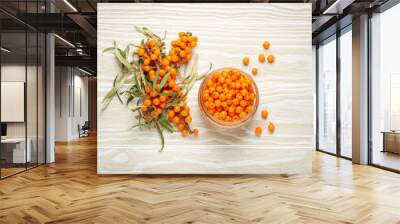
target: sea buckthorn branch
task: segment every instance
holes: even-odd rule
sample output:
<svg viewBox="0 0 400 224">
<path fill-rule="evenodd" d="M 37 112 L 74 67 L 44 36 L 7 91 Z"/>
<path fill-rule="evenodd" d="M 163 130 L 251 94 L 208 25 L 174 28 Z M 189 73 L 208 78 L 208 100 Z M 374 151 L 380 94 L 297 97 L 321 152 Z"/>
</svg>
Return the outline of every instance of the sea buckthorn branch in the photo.
<svg viewBox="0 0 400 224">
<path fill-rule="evenodd" d="M 164 147 L 165 140 L 163 132 L 165 131 L 174 132 L 178 129 L 184 137 L 191 134 L 197 136 L 199 132 L 198 129 L 191 129 L 190 124 L 192 121 L 190 114 L 190 107 L 186 104 L 187 96 L 196 81 L 204 77 L 204 74 L 199 76 L 197 69 L 197 57 L 195 59 L 189 73 L 182 77 L 182 66 L 188 67 L 188 63 L 192 58 L 192 49 L 197 46 L 197 37 L 193 36 L 191 32 L 180 32 L 179 37 L 171 42 L 171 49 L 167 52 L 164 40 L 166 33 L 163 38 L 155 34 L 145 27 L 134 27 L 137 31 L 146 37 L 138 44 L 130 44 L 126 46 L 125 50 L 119 49 L 115 42 L 113 46 L 104 50 L 103 52 L 112 51 L 119 62 L 122 70 L 115 77 L 112 88 L 105 96 L 102 102 L 102 112 L 106 109 L 115 97 L 123 104 L 127 106 L 133 104 L 135 105 L 130 110 L 136 114 L 137 123 L 129 128 L 141 128 L 156 129 L 160 136 L 161 142 L 161 151 Z"/>
</svg>

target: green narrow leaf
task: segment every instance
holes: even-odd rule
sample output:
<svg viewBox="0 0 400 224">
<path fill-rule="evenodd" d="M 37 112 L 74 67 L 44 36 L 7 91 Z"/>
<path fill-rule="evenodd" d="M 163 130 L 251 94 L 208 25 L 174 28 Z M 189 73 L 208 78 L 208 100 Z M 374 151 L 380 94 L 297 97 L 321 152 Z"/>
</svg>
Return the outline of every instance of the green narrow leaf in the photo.
<svg viewBox="0 0 400 224">
<path fill-rule="evenodd" d="M 152 86 L 152 90 L 155 91 L 157 82 L 158 80 L 159 73 L 159 69 L 156 70 L 158 71 L 156 71 Z"/>
<path fill-rule="evenodd" d="M 131 66 L 127 61 L 124 55 L 126 54 L 120 49 L 119 48 L 115 48 L 115 54 L 117 58 L 120 62 L 121 63 L 128 69 L 131 69 Z"/>
<path fill-rule="evenodd" d="M 169 71 L 163 78 L 160 83 L 158 90 L 158 92 L 160 92 L 165 84 L 167 82 L 170 75 Z"/>
<path fill-rule="evenodd" d="M 111 47 L 104 49 L 102 53 L 107 53 L 105 52 L 111 51 L 115 49 L 115 47 Z"/>
<path fill-rule="evenodd" d="M 160 150 L 159 149 L 160 153 L 164 148 L 165 144 L 165 141 L 163 133 L 161 128 L 158 122 L 155 122 L 156 127 L 159 134 L 160 135 L 161 143 L 162 144 Z"/>
</svg>

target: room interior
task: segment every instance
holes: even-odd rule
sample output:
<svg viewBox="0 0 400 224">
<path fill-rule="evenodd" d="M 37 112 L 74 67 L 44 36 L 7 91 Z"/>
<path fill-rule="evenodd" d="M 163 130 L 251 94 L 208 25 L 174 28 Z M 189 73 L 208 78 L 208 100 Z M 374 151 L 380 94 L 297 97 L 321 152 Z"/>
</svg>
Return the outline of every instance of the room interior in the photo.
<svg viewBox="0 0 400 224">
<path fill-rule="evenodd" d="M 99 81 L 98 52 L 98 3 L 175 3 L 187 1 L 78 0 L 2 0 L 0 4 L 0 109 L 1 133 L 0 156 L 0 201 L 0 223 L 31 222 L 35 223 L 58 222 L 87 222 L 110 223 L 114 222 L 159 223 L 275 223 L 398 223 L 400 204 L 396 198 L 400 197 L 400 102 L 397 97 L 400 93 L 400 67 L 397 54 L 400 50 L 398 26 L 400 19 L 400 3 L 396 0 L 336 0 L 290 1 L 270 0 L 206 1 L 219 4 L 230 3 L 310 3 L 312 8 L 311 22 L 313 98 L 313 126 L 312 165 L 310 174 L 240 175 L 131 175 L 99 174 L 98 158 L 107 158 L 108 154 L 98 155 L 99 141 L 111 142 L 98 136 L 98 119 L 104 119 L 98 113 L 101 100 L 96 92 L 113 82 L 111 78 Z M 117 137 L 114 144 L 123 148 L 123 132 L 105 129 Z M 110 38 L 100 38 L 102 47 L 111 42 Z M 121 117 L 109 120 L 110 127 L 121 121 Z M 119 156 L 112 160 L 127 161 L 128 156 Z M 108 114 L 119 114 L 113 108 Z M 225 157 L 219 154 L 221 164 Z M 102 58 L 104 64 L 112 63 Z M 264 163 L 263 156 L 256 157 Z M 178 137 L 171 141 L 180 141 Z"/>
</svg>

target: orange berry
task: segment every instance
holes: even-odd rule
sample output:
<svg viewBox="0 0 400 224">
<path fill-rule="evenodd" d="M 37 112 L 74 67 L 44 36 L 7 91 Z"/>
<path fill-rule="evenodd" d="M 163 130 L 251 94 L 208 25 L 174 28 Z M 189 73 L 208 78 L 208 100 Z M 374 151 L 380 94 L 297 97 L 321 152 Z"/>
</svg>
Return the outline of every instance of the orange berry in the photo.
<svg viewBox="0 0 400 224">
<path fill-rule="evenodd" d="M 263 54 L 259 54 L 258 57 L 259 62 L 265 62 L 265 55 Z"/>
<path fill-rule="evenodd" d="M 192 132 L 193 136 L 197 137 L 199 134 L 199 129 L 196 128 L 192 130 Z"/>
<path fill-rule="evenodd" d="M 190 133 L 186 130 L 183 130 L 181 133 L 183 137 L 187 137 L 189 134 Z"/>
<path fill-rule="evenodd" d="M 249 63 L 249 58 L 248 57 L 244 57 L 242 61 L 243 63 L 243 65 L 247 66 Z"/>
<path fill-rule="evenodd" d="M 174 106 L 174 112 L 176 113 L 180 112 L 180 107 L 178 106 Z"/>
<path fill-rule="evenodd" d="M 173 62 L 177 62 L 179 59 L 179 57 L 178 56 L 174 54 L 175 55 L 172 55 L 171 59 Z"/>
<path fill-rule="evenodd" d="M 243 110 L 241 106 L 237 106 L 239 107 L 236 107 L 235 112 L 238 114 L 240 114 Z"/>
<path fill-rule="evenodd" d="M 151 54 L 150 59 L 154 61 L 158 59 L 157 55 L 153 54 Z"/>
<path fill-rule="evenodd" d="M 185 122 L 189 124 L 190 123 L 192 122 L 192 117 L 191 116 L 187 116 L 185 119 Z"/>
<path fill-rule="evenodd" d="M 145 88 L 145 93 L 148 94 L 152 91 L 151 90 L 147 85 Z"/>
<path fill-rule="evenodd" d="M 176 115 L 173 119 L 173 121 L 176 125 L 177 124 L 180 122 L 180 118 L 177 116 Z"/>
<path fill-rule="evenodd" d="M 156 45 L 156 41 L 153 39 L 148 42 L 150 43 L 148 43 L 151 48 L 152 48 Z"/>
<path fill-rule="evenodd" d="M 251 71 L 253 75 L 257 75 L 258 71 L 258 69 L 254 67 L 253 67 Z"/>
<path fill-rule="evenodd" d="M 181 37 L 185 36 L 185 32 L 180 32 L 178 33 L 179 37 Z"/>
<path fill-rule="evenodd" d="M 215 105 L 216 107 L 220 107 L 221 105 L 221 101 L 219 100 L 215 100 Z"/>
<path fill-rule="evenodd" d="M 184 108 L 185 111 L 189 112 L 190 111 L 190 107 L 187 105 L 185 105 Z"/>
<path fill-rule="evenodd" d="M 150 106 L 152 102 L 151 101 L 150 99 L 146 99 L 145 101 L 144 99 L 143 106 L 149 107 L 147 106 Z"/>
<path fill-rule="evenodd" d="M 186 52 L 184 51 L 180 51 L 179 54 L 180 57 L 183 58 L 186 56 Z"/>
<path fill-rule="evenodd" d="M 182 131 L 185 129 L 185 125 L 182 123 L 181 122 L 178 126 L 178 128 L 181 132 Z"/>
<path fill-rule="evenodd" d="M 261 116 L 263 119 L 267 119 L 268 115 L 268 111 L 266 110 L 262 110 L 261 112 Z"/>
<path fill-rule="evenodd" d="M 264 41 L 263 44 L 263 48 L 265 49 L 269 49 L 270 45 L 270 42 L 266 41 Z"/>
<path fill-rule="evenodd" d="M 187 111 L 185 110 L 183 110 L 180 112 L 181 116 L 186 117 L 189 115 Z"/>
<path fill-rule="evenodd" d="M 139 56 L 143 56 L 145 54 L 145 50 L 143 48 L 139 48 L 137 51 L 137 53 Z"/>
<path fill-rule="evenodd" d="M 267 57 L 269 63 L 273 63 L 275 61 L 275 57 L 272 55 L 268 55 L 268 59 Z"/>
<path fill-rule="evenodd" d="M 162 95 L 159 97 L 160 101 L 161 102 L 165 102 L 167 98 L 168 97 Z"/>
<path fill-rule="evenodd" d="M 242 119 L 247 115 L 246 112 L 242 111 L 239 115 L 240 119 Z"/>
<path fill-rule="evenodd" d="M 271 121 L 268 125 L 268 128 L 269 132 L 273 133 L 275 130 L 275 126 Z"/>
<path fill-rule="evenodd" d="M 174 118 L 175 114 L 176 113 L 172 110 L 169 110 L 168 113 L 168 117 L 170 118 Z"/>
<path fill-rule="evenodd" d="M 144 66 L 145 65 L 149 65 L 150 63 L 150 59 L 146 59 L 144 60 L 143 61 Z"/>
<path fill-rule="evenodd" d="M 160 104 L 160 100 L 158 98 L 154 98 L 152 103 L 154 104 L 152 105 L 158 106 Z"/>
<path fill-rule="evenodd" d="M 262 132 L 262 131 L 261 127 L 256 127 L 255 130 L 255 135 L 257 136 L 261 136 Z"/>
</svg>

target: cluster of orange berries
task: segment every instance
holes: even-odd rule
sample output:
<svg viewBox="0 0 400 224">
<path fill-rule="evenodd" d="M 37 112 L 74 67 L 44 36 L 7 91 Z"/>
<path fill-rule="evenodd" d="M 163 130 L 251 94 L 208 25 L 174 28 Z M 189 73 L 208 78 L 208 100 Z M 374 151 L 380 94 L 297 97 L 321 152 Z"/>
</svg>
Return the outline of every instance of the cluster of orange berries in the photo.
<svg viewBox="0 0 400 224">
<path fill-rule="evenodd" d="M 267 57 L 267 59 L 269 63 L 273 63 L 275 61 L 275 57 L 271 54 L 270 53 Z M 259 62 L 264 63 L 266 60 L 265 55 L 263 54 L 259 54 L 258 57 Z M 247 66 L 250 62 L 250 61 L 249 57 L 244 57 L 242 60 L 243 65 Z M 270 46 L 270 43 L 268 41 L 264 41 L 263 44 L 263 48 L 266 50 L 268 50 Z M 251 72 L 253 75 L 257 75 L 258 73 L 258 69 L 255 67 L 254 66 L 251 70 Z"/>
<path fill-rule="evenodd" d="M 190 115 L 190 107 L 183 102 L 185 101 L 180 101 L 179 103 L 168 111 L 168 118 L 169 118 L 171 122 L 173 122 L 184 137 L 188 136 L 190 134 L 189 131 L 190 130 L 188 126 L 192 121 L 192 117 Z M 199 132 L 200 131 L 197 128 L 193 129 L 191 134 L 195 135 L 193 136 L 198 136 Z"/>
<path fill-rule="evenodd" d="M 154 89 L 148 86 L 144 88 L 147 96 L 144 100 L 140 110 L 145 114 L 145 118 L 149 119 L 153 118 L 158 120 L 163 113 L 167 113 L 169 119 L 181 132 L 183 136 L 188 136 L 189 134 L 198 135 L 198 129 L 190 130 L 189 125 L 192 120 L 189 106 L 185 103 L 186 99 L 183 95 L 182 89 L 176 81 L 179 74 L 179 67 L 183 64 L 188 62 L 192 57 L 191 51 L 197 44 L 197 37 L 191 35 L 191 33 L 180 32 L 178 39 L 171 42 L 172 46 L 167 56 L 163 51 L 164 42 L 157 38 L 149 38 L 146 43 L 137 49 L 136 53 L 139 57 L 142 63 L 142 69 L 145 75 L 151 83 L 152 87 L 154 82 Z M 160 85 L 163 78 L 168 75 L 169 75 L 167 79 L 160 90 Z M 173 105 L 171 101 L 175 101 L 180 98 L 178 105 Z"/>
<path fill-rule="evenodd" d="M 271 133 L 273 133 L 275 130 L 275 124 L 271 122 L 270 121 L 267 127 L 268 131 Z M 262 119 L 266 120 L 267 119 L 269 114 L 267 110 L 263 110 L 262 109 L 261 114 Z M 255 128 L 255 133 L 257 136 L 261 136 L 262 134 L 262 128 L 258 126 L 258 127 Z"/>
<path fill-rule="evenodd" d="M 178 66 L 187 62 L 192 58 L 191 49 L 196 47 L 197 45 L 197 38 L 196 36 L 192 36 L 191 33 L 179 32 L 179 39 L 171 41 L 171 47 L 172 47 L 169 52 L 169 56 L 172 61 L 173 62 L 177 64 Z"/>
<path fill-rule="evenodd" d="M 253 85 L 253 81 L 242 72 L 236 69 L 226 69 L 217 71 L 211 74 L 209 78 L 205 80 L 206 84 L 205 88 L 201 91 L 201 99 L 203 104 L 209 113 L 215 118 L 222 121 L 229 122 L 238 121 L 244 119 L 252 110 L 256 97 Z"/>
</svg>

